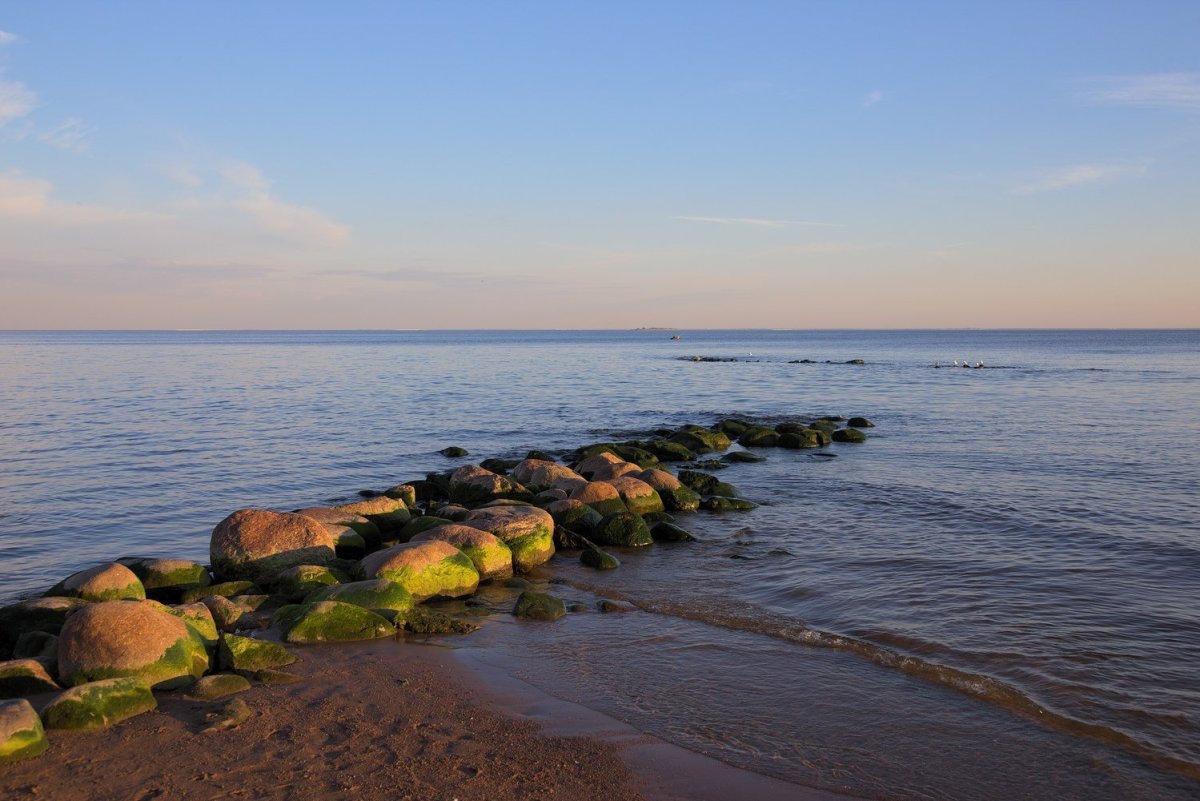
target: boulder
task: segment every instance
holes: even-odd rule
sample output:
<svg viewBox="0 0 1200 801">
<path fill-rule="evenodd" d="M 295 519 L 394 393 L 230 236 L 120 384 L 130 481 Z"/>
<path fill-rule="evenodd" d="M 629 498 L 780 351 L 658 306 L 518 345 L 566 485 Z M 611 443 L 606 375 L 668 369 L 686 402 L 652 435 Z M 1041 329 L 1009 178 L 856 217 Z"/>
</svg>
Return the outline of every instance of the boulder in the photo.
<svg viewBox="0 0 1200 801">
<path fill-rule="evenodd" d="M 91 602 L 126 599 L 137 600 L 146 598 L 145 588 L 134 572 L 122 564 L 112 562 L 103 564 L 74 573 L 50 589 L 45 596 L 76 597 Z"/>
<path fill-rule="evenodd" d="M 348 603 L 368 609 L 386 618 L 391 619 L 413 608 L 414 602 L 412 595 L 402 584 L 386 579 L 371 579 L 317 589 L 306 598 L 306 602 L 330 600 Z"/>
<path fill-rule="evenodd" d="M 476 509 L 467 514 L 463 521 L 466 525 L 488 531 L 504 542 L 512 552 L 514 570 L 524 572 L 548 561 L 554 555 L 554 543 L 553 539 L 554 521 L 549 512 L 533 506 L 502 506 Z"/>
<path fill-rule="evenodd" d="M 638 465 L 628 462 L 622 462 L 613 464 L 606 465 L 596 470 L 591 473 L 591 479 L 595 481 L 608 481 L 626 475 L 639 473 L 641 469 Z"/>
<path fill-rule="evenodd" d="M 470 510 L 463 506 L 456 504 L 445 504 L 437 508 L 434 512 L 434 516 L 452 522 L 459 522 L 468 514 Z"/>
<path fill-rule="evenodd" d="M 210 542 L 210 558 L 214 573 L 223 578 L 253 579 L 264 575 L 268 576 L 292 566 L 303 564 L 324 564 L 335 557 L 335 540 L 324 526 L 312 518 L 303 515 L 252 509 L 242 509 L 231 514 L 215 527 Z"/>
<path fill-rule="evenodd" d="M 209 596 L 201 602 L 209 611 L 218 630 L 229 632 L 234 631 L 242 627 L 252 625 L 248 617 L 248 609 L 223 596 Z"/>
<path fill-rule="evenodd" d="M 665 521 L 659 521 L 650 527 L 651 535 L 656 542 L 690 542 L 695 541 L 695 537 L 684 529 L 672 523 Z"/>
<path fill-rule="evenodd" d="M 338 505 L 332 508 L 338 511 L 363 516 L 376 525 L 384 538 L 400 530 L 411 519 L 411 513 L 405 500 L 387 495 L 380 495 L 353 503 Z"/>
<path fill-rule="evenodd" d="M 547 594 L 531 591 L 523 591 L 518 598 L 513 611 L 514 616 L 527 619 L 551 621 L 563 617 L 566 613 L 565 605 L 562 600 Z"/>
<path fill-rule="evenodd" d="M 820 430 L 804 428 L 799 430 L 781 433 L 777 443 L 779 447 L 791 449 L 801 449 L 816 448 L 822 446 Z"/>
<path fill-rule="evenodd" d="M 739 498 L 716 495 L 705 497 L 702 501 L 701 508 L 706 510 L 715 512 L 738 511 L 747 511 L 758 507 L 756 504 Z"/>
<path fill-rule="evenodd" d="M 0 608 L 0 659 L 10 654 L 20 636 L 26 633 L 40 631 L 57 635 L 69 615 L 78 609 L 87 606 L 88 602 L 78 598 L 64 597 L 44 597 L 19 602 Z"/>
<path fill-rule="evenodd" d="M 119 722 L 157 707 L 157 703 L 147 682 L 137 677 L 122 677 L 89 682 L 70 688 L 54 698 L 42 711 L 42 718 L 47 729 L 93 730 L 106 728 Z"/>
<path fill-rule="evenodd" d="M 544 508 L 555 501 L 566 500 L 568 496 L 568 491 L 561 489 L 553 488 L 536 493 L 534 500 L 534 504 Z"/>
<path fill-rule="evenodd" d="M 207 586 L 213 581 L 206 567 L 199 563 L 187 560 L 126 557 L 117 561 L 131 570 L 142 583 L 147 596 L 158 600 L 177 601 L 183 592 L 195 588 Z"/>
<path fill-rule="evenodd" d="M 478 584 L 479 575 L 469 557 L 447 542 L 433 541 L 403 543 L 369 555 L 361 561 L 361 570 L 364 578 L 382 578 L 397 582 L 410 592 L 414 600 L 421 601 L 435 596 L 456 597 L 473 594 Z"/>
<path fill-rule="evenodd" d="M 365 640 L 388 636 L 395 632 L 394 625 L 381 616 L 356 605 L 334 601 L 318 601 L 309 603 L 281 607 L 275 614 L 272 623 L 279 628 L 287 642 L 300 643 L 341 642 Z"/>
<path fill-rule="evenodd" d="M 727 497 L 735 497 L 739 494 L 734 486 L 720 481 L 717 477 L 698 471 L 681 471 L 678 476 L 680 482 L 701 495 L 719 495 Z"/>
<path fill-rule="evenodd" d="M 181 619 L 197 633 L 207 648 L 215 647 L 219 637 L 216 621 L 210 609 L 201 602 L 171 607 L 164 607 L 165 611 Z"/>
<path fill-rule="evenodd" d="M 592 481 L 571 492 L 570 499 L 580 501 L 586 504 L 602 515 L 606 515 L 628 510 L 621 498 L 617 489 L 610 484 L 603 482 Z"/>
<path fill-rule="evenodd" d="M 311 592 L 321 587 L 343 583 L 349 580 L 348 576 L 324 566 L 314 565 L 300 565 L 283 570 L 269 582 L 275 594 L 289 601 L 300 601 Z"/>
<path fill-rule="evenodd" d="M 682 430 L 671 436 L 668 441 L 681 445 L 698 454 L 726 450 L 732 443 L 726 434 L 697 426 L 685 426 Z"/>
<path fill-rule="evenodd" d="M 723 460 L 732 463 L 756 463 L 765 461 L 766 457 L 744 450 L 742 451 L 732 451 L 727 453 L 723 456 Z"/>
<path fill-rule="evenodd" d="M 737 442 L 741 445 L 747 447 L 773 447 L 777 444 L 779 435 L 774 429 L 763 426 L 756 426 L 749 428 L 739 435 Z"/>
<path fill-rule="evenodd" d="M 593 530 L 593 536 L 599 543 L 607 545 L 629 547 L 638 547 L 652 544 L 652 537 L 645 521 L 638 515 L 626 511 L 607 516 Z"/>
<path fill-rule="evenodd" d="M 39 755 L 47 749 L 49 744 L 41 720 L 31 704 L 24 699 L 0 702 L 0 764 L 13 762 Z"/>
<path fill-rule="evenodd" d="M 700 498 L 696 492 L 685 486 L 673 475 L 663 470 L 651 469 L 638 474 L 638 478 L 653 488 L 659 495 L 665 508 L 674 511 L 691 511 L 699 508 Z"/>
<path fill-rule="evenodd" d="M 720 431 L 730 438 L 736 438 L 752 425 L 744 421 L 733 419 L 723 419 L 714 426 L 714 430 Z"/>
<path fill-rule="evenodd" d="M 837 422 L 832 420 L 824 419 L 817 419 L 809 423 L 809 428 L 825 432 L 830 434 L 838 428 Z"/>
<path fill-rule="evenodd" d="M 410 510 L 415 508 L 417 500 L 417 491 L 415 486 L 406 483 L 392 486 L 383 491 L 383 495 L 392 498 L 402 500 Z"/>
<path fill-rule="evenodd" d="M 645 449 L 661 461 L 691 461 L 696 458 L 696 454 L 683 445 L 676 442 L 656 440 L 644 444 Z"/>
<path fill-rule="evenodd" d="M 449 488 L 450 498 L 457 502 L 472 504 L 502 497 L 526 494 L 525 488 L 516 481 L 499 475 L 476 465 L 467 465 L 456 469 L 449 475 Z"/>
<path fill-rule="evenodd" d="M 440 450 L 439 454 L 448 458 L 459 458 L 469 456 L 469 451 L 465 448 L 458 446 L 449 446 Z"/>
<path fill-rule="evenodd" d="M 401 542 L 407 542 L 412 540 L 416 535 L 433 528 L 453 522 L 448 518 L 434 515 L 423 515 L 414 518 L 402 529 L 397 539 Z"/>
<path fill-rule="evenodd" d="M 347 526 L 337 526 L 327 525 L 326 527 L 334 538 L 335 544 L 335 554 L 340 559 L 358 560 L 368 552 L 368 545 L 363 536 L 353 529 Z"/>
<path fill-rule="evenodd" d="M 250 673 L 261 670 L 282 667 L 296 662 L 297 658 L 277 643 L 227 633 L 222 635 L 218 650 L 218 669 L 225 671 L 231 670 L 240 673 Z"/>
<path fill-rule="evenodd" d="M 252 595 L 261 594 L 261 590 L 253 581 L 227 581 L 205 587 L 195 588 L 184 592 L 180 601 L 186 604 L 198 602 L 208 597 L 217 596 L 229 598 L 244 595 Z"/>
<path fill-rule="evenodd" d="M 480 580 L 502 579 L 513 576 L 513 555 L 508 545 L 490 532 L 462 524 L 449 523 L 428 530 L 415 536 L 410 542 L 420 542 L 432 540 L 444 541 L 459 549 L 471 560 L 479 574 Z"/>
<path fill-rule="evenodd" d="M 640 469 L 645 469 L 658 465 L 660 460 L 650 451 L 643 447 L 644 443 L 640 441 L 626 442 L 615 445 L 615 453 L 627 462 L 632 463 Z"/>
<path fill-rule="evenodd" d="M 62 689 L 49 674 L 42 663 L 34 659 L 18 659 L 0 662 L 0 699 L 14 698 Z"/>
<path fill-rule="evenodd" d="M 600 570 L 617 569 L 620 565 L 620 561 L 614 556 L 598 548 L 592 548 L 585 548 L 581 551 L 580 558 L 580 562 L 585 565 Z"/>
<path fill-rule="evenodd" d="M 844 443 L 861 443 L 867 441 L 867 435 L 855 428 L 848 428 L 836 430 L 832 433 L 832 441 Z"/>
<path fill-rule="evenodd" d="M 58 675 L 65 684 L 72 685 L 118 677 L 136 677 L 158 688 L 165 689 L 189 685 L 207 670 L 209 661 L 203 640 L 192 627 L 152 602 L 124 601 L 106 601 L 93 604 L 76 612 L 63 624 L 58 647 Z"/>
<path fill-rule="evenodd" d="M 213 700 L 248 690 L 251 686 L 250 682 L 243 676 L 229 673 L 221 673 L 202 677 L 187 693 L 191 697 L 200 700 Z"/>
<path fill-rule="evenodd" d="M 626 460 L 611 451 L 603 451 L 584 458 L 575 465 L 575 470 L 577 474 L 590 479 L 598 471 L 616 465 L 628 464 Z"/>
<path fill-rule="evenodd" d="M 587 481 L 580 474 L 566 466 L 549 460 L 533 459 L 526 459 L 515 466 L 512 471 L 512 478 L 534 491 L 558 487 L 566 489 L 557 482 L 564 482 L 568 485 L 581 483 Z"/>
<path fill-rule="evenodd" d="M 664 501 L 653 487 L 633 475 L 623 475 L 607 482 L 617 490 L 621 499 L 625 504 L 629 511 L 639 515 L 664 511 Z"/>
<path fill-rule="evenodd" d="M 331 527 L 331 535 L 343 527 L 348 527 L 356 531 L 373 547 L 377 546 L 381 539 L 381 534 L 378 526 L 368 518 L 363 515 L 331 507 L 308 507 L 295 512 L 313 519 L 326 526 Z"/>
<path fill-rule="evenodd" d="M 556 532 L 559 527 L 567 527 L 586 532 L 602 519 L 602 515 L 590 506 L 578 500 L 566 499 L 551 503 L 544 508 L 552 517 L 556 524 Z"/>
</svg>

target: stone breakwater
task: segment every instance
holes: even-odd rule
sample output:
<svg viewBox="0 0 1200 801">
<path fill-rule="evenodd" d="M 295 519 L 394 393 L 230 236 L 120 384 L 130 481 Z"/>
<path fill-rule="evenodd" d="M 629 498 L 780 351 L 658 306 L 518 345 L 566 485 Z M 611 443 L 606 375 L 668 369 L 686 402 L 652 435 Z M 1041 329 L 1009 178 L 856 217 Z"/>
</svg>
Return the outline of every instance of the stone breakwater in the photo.
<svg viewBox="0 0 1200 801">
<path fill-rule="evenodd" d="M 284 511 L 241 508 L 217 524 L 211 535 L 209 565 L 179 559 L 124 557 L 71 574 L 41 596 L 0 608 L 0 695 L 0 763 L 35 756 L 48 749 L 47 729 L 100 730 L 157 707 L 155 692 L 183 692 L 198 700 L 222 702 L 209 732 L 235 727 L 248 715 L 244 702 L 227 697 L 261 683 L 295 681 L 297 677 L 283 669 L 298 659 L 284 644 L 343 642 L 413 634 L 466 633 L 477 629 L 470 616 L 490 612 L 469 600 L 482 583 L 509 587 L 515 596 L 512 615 L 533 620 L 555 620 L 574 610 L 525 579 L 557 554 L 576 553 L 581 564 L 600 571 L 620 568 L 619 550 L 694 540 L 670 513 L 701 510 L 713 513 L 750 510 L 757 506 L 711 472 L 732 463 L 764 460 L 748 448 L 822 449 L 832 442 L 863 443 L 870 420 L 829 416 L 768 426 L 729 418 L 709 427 L 696 425 L 656 430 L 643 439 L 591 444 L 568 453 L 531 452 L 523 459 L 486 459 L 377 491 L 363 491 L 355 503 Z M 449 616 L 424 602 L 452 598 L 467 598 L 466 614 Z M 465 448 L 443 450 L 447 458 L 465 458 Z"/>
</svg>

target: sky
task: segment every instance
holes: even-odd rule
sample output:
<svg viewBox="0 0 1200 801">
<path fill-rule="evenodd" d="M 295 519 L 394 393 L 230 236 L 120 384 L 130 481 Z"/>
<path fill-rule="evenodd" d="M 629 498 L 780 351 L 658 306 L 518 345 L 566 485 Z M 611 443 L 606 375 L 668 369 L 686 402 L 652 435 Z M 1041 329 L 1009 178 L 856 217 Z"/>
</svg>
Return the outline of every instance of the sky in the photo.
<svg viewBox="0 0 1200 801">
<path fill-rule="evenodd" d="M 1119 2 L 628 2 L 88 2 L 44 1 L 0 4 L 0 329 L 55 329 L 730 328 L 1197 327 L 1200 319 L 1200 2 Z"/>
</svg>

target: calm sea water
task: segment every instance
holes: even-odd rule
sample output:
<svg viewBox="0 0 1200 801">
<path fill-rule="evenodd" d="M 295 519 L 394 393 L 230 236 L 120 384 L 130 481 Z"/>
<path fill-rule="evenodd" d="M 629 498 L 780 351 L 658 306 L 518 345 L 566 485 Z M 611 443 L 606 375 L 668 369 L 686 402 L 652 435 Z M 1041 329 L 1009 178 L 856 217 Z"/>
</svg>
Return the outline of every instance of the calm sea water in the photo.
<svg viewBox="0 0 1200 801">
<path fill-rule="evenodd" d="M 602 596 L 632 600 L 642 611 L 621 615 L 573 615 L 553 626 L 524 626 L 499 617 L 468 641 L 470 650 L 563 697 L 581 701 L 690 748 L 784 779 L 881 798 L 1189 798 L 1200 791 L 1200 331 L 685 331 L 676 343 L 663 331 L 623 332 L 258 332 L 0 333 L 0 602 L 36 593 L 73 570 L 127 554 L 205 558 L 210 528 L 231 510 L 246 506 L 290 508 L 333 501 L 458 464 L 435 451 L 463 444 L 476 459 L 575 446 L 659 427 L 736 416 L 774 421 L 828 413 L 870 416 L 878 425 L 865 445 L 833 445 L 834 459 L 770 448 L 766 463 L 732 466 L 720 474 L 762 507 L 743 514 L 680 516 L 703 542 L 622 554 L 622 569 L 599 575 L 564 557 L 553 564 L 563 594 L 583 601 Z M 953 359 L 982 360 L 989 370 L 932 369 Z M 801 359 L 866 359 L 866 365 L 787 363 Z M 682 361 L 684 355 L 739 357 L 732 364 Z"/>
</svg>

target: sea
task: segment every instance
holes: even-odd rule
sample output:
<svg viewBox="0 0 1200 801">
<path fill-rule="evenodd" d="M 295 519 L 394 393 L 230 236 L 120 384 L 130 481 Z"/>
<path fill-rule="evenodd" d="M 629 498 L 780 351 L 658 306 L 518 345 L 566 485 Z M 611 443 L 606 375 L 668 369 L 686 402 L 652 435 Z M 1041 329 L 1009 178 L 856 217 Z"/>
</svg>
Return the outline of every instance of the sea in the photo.
<svg viewBox="0 0 1200 801">
<path fill-rule="evenodd" d="M 620 569 L 596 573 L 563 552 L 548 565 L 552 592 L 590 609 L 548 625 L 492 615 L 479 632 L 453 640 L 465 656 L 693 751 L 782 780 L 870 799 L 1200 799 L 1200 330 L 664 330 L 620 331 L 204 331 L 0 332 L 0 604 L 35 595 L 75 570 L 129 554 L 206 560 L 211 528 L 241 507 L 290 509 L 334 502 L 469 462 L 642 436 L 655 429 L 734 418 L 772 423 L 831 415 L 869 417 L 868 442 L 805 451 L 759 448 L 766 461 L 723 468 L 718 475 L 759 507 L 748 512 L 678 514 L 699 541 L 619 551 Z M 617 600 L 626 613 L 595 612 L 599 599 Z M 450 444 L 470 449 L 462 460 L 437 453 Z"/>
</svg>

